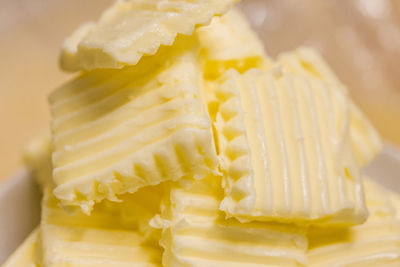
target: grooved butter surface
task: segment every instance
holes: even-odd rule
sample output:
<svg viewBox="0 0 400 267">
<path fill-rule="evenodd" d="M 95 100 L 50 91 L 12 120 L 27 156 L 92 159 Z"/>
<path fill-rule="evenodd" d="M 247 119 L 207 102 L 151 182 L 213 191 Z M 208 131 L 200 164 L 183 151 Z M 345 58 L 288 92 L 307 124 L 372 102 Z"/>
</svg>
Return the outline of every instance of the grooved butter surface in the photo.
<svg viewBox="0 0 400 267">
<path fill-rule="evenodd" d="M 358 107 L 350 100 L 351 104 L 350 109 L 350 126 L 351 144 L 358 162 L 360 166 L 364 166 L 375 158 L 382 148 L 382 142 L 377 131 Z M 313 50 L 306 48 L 301 48 L 292 52 L 284 53 L 279 56 L 278 62 L 290 70 L 291 72 L 320 79 L 326 82 L 336 84 L 337 88 L 347 93 L 348 89 L 342 84 L 321 56 Z"/>
<path fill-rule="evenodd" d="M 196 25 L 203 25 L 208 23 L 214 15 L 223 14 L 236 0 L 118 0 L 112 7 L 105 11 L 97 23 L 87 23 L 82 26 L 65 41 L 61 54 L 61 66 L 64 70 L 73 71 L 84 69 L 89 70 L 99 68 L 120 68 L 127 65 L 136 65 L 143 56 L 155 54 L 161 45 L 171 46 L 178 34 L 192 35 Z"/>
<path fill-rule="evenodd" d="M 200 72 L 196 59 L 196 41 L 189 37 L 183 37 L 171 48 L 165 48 L 154 57 L 147 58 L 138 65 L 120 70 L 101 70 L 85 73 L 56 91 L 50 97 L 50 103 L 52 116 L 53 176 L 56 185 L 55 194 L 66 205 L 81 205 L 85 212 L 89 212 L 94 203 L 106 198 L 115 200 L 115 195 L 134 191 L 143 186 L 154 185 L 166 180 L 174 180 L 190 176 L 199 179 L 216 170 L 218 163 L 213 143 L 210 122 L 202 102 L 199 90 L 203 86 Z"/>
<path fill-rule="evenodd" d="M 307 247 L 307 242 L 304 229 L 290 225 L 275 223 L 249 223 L 243 224 L 234 219 L 225 220 L 223 213 L 219 211 L 219 204 L 223 194 L 220 187 L 220 178 L 211 177 L 204 180 L 192 183 L 172 186 L 171 192 L 161 216 L 166 220 L 160 244 L 165 248 L 163 256 L 163 266 L 219 267 L 226 266 L 232 267 L 265 266 L 305 266 L 306 262 L 305 252 Z"/>
<path fill-rule="evenodd" d="M 79 210 L 65 211 L 60 208 L 58 202 L 49 190 L 45 191 L 42 207 L 40 259 L 41 266 L 50 267 L 93 267 L 110 266 L 126 267 L 131 266 L 137 267 L 141 266 L 146 267 L 160 266 L 161 256 L 161 249 L 146 236 L 146 226 L 149 219 L 159 210 L 159 191 L 147 188 L 132 195 L 127 195 L 122 198 L 123 203 L 116 203 L 105 201 L 95 207 L 91 215 L 87 216 Z"/>
<path fill-rule="evenodd" d="M 220 206 L 228 215 L 244 220 L 272 220 L 302 223 L 308 221 L 320 223 L 356 224 L 365 221 L 366 213 L 359 169 L 353 157 L 349 140 L 348 104 L 347 99 L 339 90 L 320 80 L 289 73 L 281 68 L 275 68 L 270 71 L 251 70 L 243 75 L 231 70 L 216 82 L 208 84 L 207 91 L 213 91 L 219 103 L 216 114 L 215 125 L 222 168 L 225 174 L 224 185 L 226 195 Z"/>
<path fill-rule="evenodd" d="M 208 79 L 213 79 L 218 77 L 231 67 L 241 72 L 245 71 L 251 67 L 260 67 L 269 64 L 270 60 L 266 56 L 262 42 L 251 28 L 246 18 L 239 9 L 234 8 L 221 17 L 214 17 L 210 25 L 200 27 L 196 32 L 201 48 L 201 56 L 203 67 L 204 77 Z"/>
<path fill-rule="evenodd" d="M 35 256 L 38 239 L 39 230 L 35 229 L 25 240 L 7 260 L 5 263 L 3 263 L 2 267 L 35 267 L 39 266 L 35 263 Z"/>
<path fill-rule="evenodd" d="M 365 182 L 366 200 L 370 215 L 365 224 L 349 228 L 327 229 L 322 228 L 318 229 L 311 228 L 309 234 L 310 249 L 308 253 L 310 267 L 329 267 L 333 266 L 338 267 L 353 267 L 400 266 L 400 222 L 399 218 L 400 210 L 398 205 L 392 200 L 399 197 L 391 192 L 370 181 L 366 180 Z"/>
</svg>

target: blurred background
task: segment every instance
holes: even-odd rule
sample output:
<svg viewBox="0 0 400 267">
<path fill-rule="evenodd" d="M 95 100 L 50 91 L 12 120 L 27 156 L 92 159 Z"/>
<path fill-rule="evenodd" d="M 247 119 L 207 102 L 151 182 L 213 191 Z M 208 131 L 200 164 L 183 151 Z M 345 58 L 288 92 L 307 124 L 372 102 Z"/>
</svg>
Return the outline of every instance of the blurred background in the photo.
<svg viewBox="0 0 400 267">
<path fill-rule="evenodd" d="M 400 145 L 400 1 L 394 0 L 245 0 L 240 4 L 249 16 L 251 23 L 265 43 L 267 51 L 271 56 L 275 56 L 280 52 L 293 49 L 300 45 L 309 45 L 320 51 L 331 65 L 341 79 L 350 89 L 351 95 L 376 126 L 384 138 L 390 142 Z M 82 22 L 96 19 L 113 0 L 0 0 L 0 173 L 0 181 L 14 172 L 22 165 L 21 152 L 28 141 L 34 137 L 48 132 L 49 117 L 47 98 L 48 93 L 73 76 L 58 69 L 58 52 L 63 40 Z"/>
</svg>

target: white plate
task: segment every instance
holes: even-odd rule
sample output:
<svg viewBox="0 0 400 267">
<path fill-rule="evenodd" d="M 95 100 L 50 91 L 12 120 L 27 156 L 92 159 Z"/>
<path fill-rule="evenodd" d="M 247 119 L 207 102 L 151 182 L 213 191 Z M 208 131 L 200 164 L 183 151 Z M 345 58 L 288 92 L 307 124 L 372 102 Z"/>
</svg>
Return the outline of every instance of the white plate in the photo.
<svg viewBox="0 0 400 267">
<path fill-rule="evenodd" d="M 0 187 L 0 263 L 2 263 L 7 257 L 23 240 L 33 229 L 39 223 L 40 203 L 40 193 L 37 186 L 30 178 L 28 171 L 21 170 Z M 386 144 L 384 150 L 378 158 L 364 170 L 364 173 L 382 184 L 400 193 L 400 151 L 393 146 Z"/>
</svg>

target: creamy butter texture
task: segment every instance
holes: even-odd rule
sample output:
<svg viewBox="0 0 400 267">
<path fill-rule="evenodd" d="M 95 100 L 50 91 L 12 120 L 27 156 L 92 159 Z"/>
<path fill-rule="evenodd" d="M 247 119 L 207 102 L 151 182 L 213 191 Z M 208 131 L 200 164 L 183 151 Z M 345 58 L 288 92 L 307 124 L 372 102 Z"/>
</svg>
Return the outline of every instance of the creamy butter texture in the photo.
<svg viewBox="0 0 400 267">
<path fill-rule="evenodd" d="M 45 190 L 42 206 L 42 216 L 40 230 L 40 248 L 41 254 L 38 260 L 41 266 L 68 266 L 72 267 L 85 266 L 119 266 L 142 266 L 151 267 L 160 266 L 161 249 L 146 237 L 146 228 L 142 227 L 147 225 L 147 221 L 158 211 L 159 190 L 145 190 L 122 198 L 123 203 L 104 202 L 96 206 L 90 217 L 84 214 L 79 210 L 65 211 L 60 208 L 57 199 L 52 195 L 50 190 Z"/>
<path fill-rule="evenodd" d="M 243 14 L 237 9 L 233 9 L 226 14 L 220 17 L 215 17 L 210 24 L 199 28 L 196 33 L 198 37 L 201 50 L 201 61 L 203 65 L 203 74 L 206 79 L 213 79 L 217 78 L 230 68 L 234 68 L 242 73 L 252 67 L 263 67 L 268 65 L 271 61 L 266 55 L 261 41 L 255 33 L 251 29 L 249 24 Z"/>
<path fill-rule="evenodd" d="M 84 69 L 89 70 L 101 68 L 121 68 L 128 65 L 136 65 L 144 55 L 154 55 L 161 45 L 171 46 L 178 34 L 191 35 L 197 25 L 208 24 L 212 17 L 224 13 L 236 0 L 129 0 L 117 0 L 115 4 L 105 12 L 97 23 L 87 23 L 82 26 L 66 40 L 63 46 L 60 58 L 61 66 L 64 70 L 75 71 Z"/>
<path fill-rule="evenodd" d="M 400 234 L 399 207 L 391 200 L 391 196 L 398 198 L 398 196 L 370 181 L 366 180 L 365 183 L 366 195 L 366 199 L 370 214 L 369 218 L 365 224 L 349 228 L 325 229 L 321 228 L 317 229 L 311 228 L 309 231 L 309 238 L 310 246 L 308 254 L 309 260 L 309 266 L 327 267 L 334 266 L 358 267 L 389 266 L 400 266 Z"/>
<path fill-rule="evenodd" d="M 196 49 L 191 38 L 185 38 L 171 50 L 165 50 L 165 57 L 141 61 L 139 65 L 121 70 L 102 70 L 86 73 L 54 92 L 50 97 L 50 103 L 52 116 L 53 176 L 56 187 L 54 193 L 65 205 L 80 205 L 88 214 L 94 203 L 106 198 L 112 200 L 119 194 L 132 193 L 141 187 L 157 184 L 166 180 L 175 180 L 185 177 L 201 178 L 217 169 L 217 160 L 212 139 L 210 122 L 200 96 L 202 82 L 195 54 Z"/>
<path fill-rule="evenodd" d="M 381 141 L 375 129 L 349 97 L 348 91 L 321 57 L 306 47 L 282 54 L 275 60 L 268 57 L 260 40 L 238 8 L 230 8 L 236 0 L 117 0 L 97 21 L 84 24 L 65 41 L 61 53 L 61 65 L 64 70 L 81 71 L 76 77 L 53 92 L 49 98 L 51 113 L 51 136 L 34 140 L 26 149 L 24 157 L 27 166 L 41 186 L 44 193 L 40 226 L 9 259 L 3 267 L 126 267 L 130 266 L 145 267 L 194 267 L 351 266 L 400 266 L 400 197 L 361 177 L 359 168 L 373 159 L 381 150 Z"/>
<path fill-rule="evenodd" d="M 286 72 L 281 66 L 267 72 L 253 69 L 243 75 L 230 70 L 209 89 L 213 91 L 220 104 L 216 117 L 215 127 L 218 134 L 219 151 L 222 161 L 221 165 L 226 174 L 224 182 L 226 196 L 220 206 L 230 216 L 246 220 L 269 220 L 301 222 L 314 220 L 323 223 L 329 222 L 342 224 L 360 223 L 367 217 L 362 191 L 359 169 L 349 148 L 348 113 L 349 106 L 346 98 L 339 90 L 318 80 Z"/>
<path fill-rule="evenodd" d="M 351 143 L 357 160 L 360 166 L 364 166 L 376 157 L 379 153 L 382 147 L 382 143 L 378 133 L 359 108 L 349 99 L 350 105 L 350 126 Z M 284 53 L 278 57 L 278 61 L 292 72 L 316 78 L 332 84 L 336 84 L 337 88 L 347 94 L 348 89 L 341 83 L 334 73 L 329 67 L 322 57 L 312 50 L 307 48 L 300 48 L 290 53 Z"/>
<path fill-rule="evenodd" d="M 226 266 L 244 267 L 249 266 L 306 266 L 306 260 L 305 254 L 307 247 L 307 240 L 305 236 L 305 228 L 276 223 L 266 223 L 256 222 L 243 224 L 234 219 L 226 220 L 224 215 L 218 208 L 223 195 L 218 177 L 210 177 L 201 181 L 196 182 L 186 181 L 172 185 L 170 191 L 165 200 L 162 216 L 165 220 L 163 233 L 160 243 L 165 249 L 163 256 L 163 266 L 211 266 L 215 267 Z"/>
</svg>

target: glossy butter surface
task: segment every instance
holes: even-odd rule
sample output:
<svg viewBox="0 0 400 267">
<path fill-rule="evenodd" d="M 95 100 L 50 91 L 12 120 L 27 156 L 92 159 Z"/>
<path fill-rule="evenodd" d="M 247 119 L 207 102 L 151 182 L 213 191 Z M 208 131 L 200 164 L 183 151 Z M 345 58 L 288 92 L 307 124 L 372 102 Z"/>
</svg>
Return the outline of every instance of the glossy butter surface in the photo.
<svg viewBox="0 0 400 267">
<path fill-rule="evenodd" d="M 39 234 L 39 229 L 35 229 L 26 239 L 16 250 L 7 260 L 6 262 L 2 264 L 2 267 L 37 267 L 38 265 L 36 264 L 35 257 L 38 240 Z"/>
<path fill-rule="evenodd" d="M 161 248 L 150 239 L 146 230 L 148 221 L 159 209 L 159 190 L 149 188 L 132 195 L 121 197 L 122 203 L 116 203 L 105 201 L 95 207 L 91 215 L 87 216 L 78 209 L 66 211 L 61 209 L 57 199 L 52 195 L 50 190 L 45 190 L 42 206 L 42 219 L 40 227 L 41 235 L 39 261 L 42 267 L 98 267 L 102 266 L 106 267 L 116 266 L 121 267 L 136 266 L 151 267 L 160 266 L 161 256 Z"/>
<path fill-rule="evenodd" d="M 214 92 L 219 104 L 214 125 L 216 129 L 218 149 L 222 161 L 221 165 L 225 175 L 224 185 L 226 196 L 220 206 L 229 216 L 238 218 L 244 221 L 257 220 L 265 221 L 270 220 L 303 223 L 309 222 L 320 223 L 355 224 L 363 222 L 367 215 L 365 207 L 359 169 L 351 151 L 349 140 L 348 102 L 344 94 L 319 80 L 293 74 L 280 67 L 267 72 L 254 69 L 243 74 L 230 70 L 215 83 L 210 83 L 206 90 Z"/>
<path fill-rule="evenodd" d="M 364 166 L 374 159 L 381 150 L 382 148 L 382 142 L 378 132 L 355 103 L 349 100 L 351 102 L 350 111 L 350 124 L 351 144 L 358 162 L 360 166 Z M 324 81 L 329 83 L 336 84 L 338 89 L 347 93 L 348 89 L 341 83 L 329 66 L 317 52 L 308 48 L 300 48 L 290 52 L 281 54 L 278 59 L 278 62 L 287 68 L 292 72 L 306 76 L 310 76 Z"/>
<path fill-rule="evenodd" d="M 263 266 L 305 266 L 306 262 L 305 252 L 307 247 L 304 229 L 290 225 L 275 223 L 249 223 L 243 224 L 234 219 L 225 220 L 225 215 L 219 211 L 219 204 L 223 194 L 218 177 L 210 177 L 204 180 L 195 182 L 181 181 L 180 185 L 173 185 L 161 216 L 164 220 L 164 229 L 160 243 L 165 249 L 163 256 L 163 266 L 169 267 L 174 266 L 199 266 L 219 267 L 226 266 L 232 267 Z"/>
<path fill-rule="evenodd" d="M 204 77 L 207 79 L 215 79 L 221 75 L 230 68 L 234 68 L 240 72 L 243 72 L 252 67 L 261 67 L 271 62 L 265 54 L 262 42 L 251 28 L 248 21 L 239 9 L 234 8 L 221 17 L 214 17 L 212 21 L 209 25 L 198 28 L 196 32 L 201 48 L 201 60 L 203 67 Z"/>
<path fill-rule="evenodd" d="M 191 35 L 194 31 L 196 25 L 203 25 L 209 23 L 213 16 L 222 14 L 228 10 L 236 0 L 119 0 L 105 12 L 97 23 L 87 23 L 82 26 L 66 40 L 62 48 L 60 60 L 62 68 L 67 71 L 88 70 L 100 68 L 121 68 L 128 65 L 136 65 L 144 55 L 154 55 L 161 45 L 171 46 L 178 34 Z"/>
<path fill-rule="evenodd" d="M 349 228 L 327 229 L 320 228 L 320 229 L 311 228 L 309 231 L 309 241 L 310 249 L 308 253 L 309 262 L 309 266 L 328 267 L 364 267 L 387 266 L 400 266 L 400 234 L 399 205 L 393 201 L 394 197 L 398 200 L 399 196 L 366 179 L 365 185 L 366 195 L 366 199 L 370 215 L 365 224 Z"/>
<path fill-rule="evenodd" d="M 66 205 L 79 205 L 88 213 L 94 203 L 106 198 L 113 200 L 116 195 L 128 192 L 132 193 L 141 187 L 157 184 L 166 180 L 176 180 L 188 176 L 199 179 L 216 170 L 218 163 L 212 138 L 211 125 L 200 94 L 203 83 L 197 60 L 197 42 L 189 37 L 184 37 L 170 49 L 166 48 L 154 57 L 147 58 L 136 66 L 118 70 L 101 70 L 85 73 L 54 92 L 50 97 L 50 102 L 52 117 L 53 178 L 56 185 L 55 194 Z"/>
</svg>

